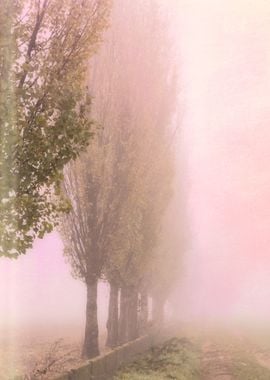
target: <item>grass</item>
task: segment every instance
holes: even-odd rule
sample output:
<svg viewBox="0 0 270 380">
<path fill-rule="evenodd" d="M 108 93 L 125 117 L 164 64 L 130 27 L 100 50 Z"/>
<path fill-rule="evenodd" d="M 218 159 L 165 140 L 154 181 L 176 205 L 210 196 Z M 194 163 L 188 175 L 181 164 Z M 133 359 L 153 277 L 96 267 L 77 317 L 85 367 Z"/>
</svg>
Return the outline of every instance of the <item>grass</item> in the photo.
<svg viewBox="0 0 270 380">
<path fill-rule="evenodd" d="M 239 330 L 237 334 L 231 334 L 228 332 L 224 332 L 220 331 L 212 334 L 209 332 L 201 338 L 199 333 L 198 335 L 203 343 L 204 339 L 209 339 L 212 343 L 216 344 L 217 348 L 229 356 L 228 366 L 229 366 L 231 375 L 234 380 L 270 380 L 270 335 L 268 331 L 263 332 L 254 330 L 240 332 Z M 264 365 L 260 358 L 264 358 L 267 365 Z"/>
<path fill-rule="evenodd" d="M 114 378 L 114 380 L 164 380 L 168 379 L 181 380 L 200 380 L 203 372 L 202 364 L 200 361 L 204 356 L 203 345 L 207 342 L 213 344 L 217 351 L 224 355 L 224 365 L 228 368 L 228 372 L 234 380 L 270 380 L 270 336 L 269 332 L 265 331 L 261 334 L 257 331 L 238 332 L 234 334 L 227 331 L 208 331 L 202 332 L 193 332 L 191 338 L 175 338 L 149 352 L 130 365 L 121 369 Z M 217 358 L 213 357 L 213 362 L 209 362 L 209 368 L 219 365 L 223 366 L 217 354 Z"/>
<path fill-rule="evenodd" d="M 173 338 L 161 346 L 156 347 L 133 363 L 119 371 L 114 378 L 114 380 L 163 380 L 167 379 L 184 380 L 198 380 L 200 379 L 199 375 L 200 353 L 197 347 L 188 340 L 184 339 Z"/>
<path fill-rule="evenodd" d="M 242 347 L 240 351 L 236 352 L 232 352 L 232 375 L 235 380 L 270 380 L 270 369 L 264 366 L 259 363 L 256 357 L 256 353 L 251 351 L 246 348 Z"/>
</svg>

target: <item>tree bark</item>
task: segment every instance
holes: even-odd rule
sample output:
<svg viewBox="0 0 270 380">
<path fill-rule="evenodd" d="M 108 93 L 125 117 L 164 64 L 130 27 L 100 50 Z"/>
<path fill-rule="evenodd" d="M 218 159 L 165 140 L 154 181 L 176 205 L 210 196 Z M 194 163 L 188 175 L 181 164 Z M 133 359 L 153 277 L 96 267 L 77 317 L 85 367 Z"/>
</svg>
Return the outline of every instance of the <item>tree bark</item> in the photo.
<svg viewBox="0 0 270 380">
<path fill-rule="evenodd" d="M 153 299 L 153 320 L 154 324 L 159 326 L 163 324 L 164 320 L 164 309 L 165 301 L 163 297 L 159 296 L 155 296 Z"/>
<path fill-rule="evenodd" d="M 119 331 L 119 340 L 120 344 L 123 344 L 138 337 L 138 292 L 132 287 L 121 287 L 120 306 Z"/>
<path fill-rule="evenodd" d="M 128 294 L 128 290 L 125 286 L 121 288 L 120 299 L 120 309 L 119 328 L 119 343 L 122 344 L 128 342 Z"/>
<path fill-rule="evenodd" d="M 119 320 L 118 322 L 119 317 L 118 306 L 118 298 L 119 290 L 117 285 L 112 282 L 110 282 L 110 290 L 109 307 L 108 311 L 107 330 L 107 337 L 106 346 L 112 348 L 118 345 L 118 326 Z"/>
<path fill-rule="evenodd" d="M 128 340 L 130 341 L 135 339 L 139 336 L 138 331 L 138 293 L 135 288 L 130 288 L 129 290 L 128 311 Z"/>
<path fill-rule="evenodd" d="M 99 355 L 98 334 L 98 330 L 97 307 L 97 286 L 98 282 L 97 279 L 87 283 L 87 293 L 86 316 L 85 335 L 82 353 L 82 357 L 89 359 Z"/>
<path fill-rule="evenodd" d="M 148 302 L 148 295 L 147 291 L 143 290 L 140 294 L 141 298 L 140 299 L 140 321 L 139 325 L 140 329 L 140 333 L 144 333 L 146 331 L 147 327 L 149 311 Z"/>
</svg>

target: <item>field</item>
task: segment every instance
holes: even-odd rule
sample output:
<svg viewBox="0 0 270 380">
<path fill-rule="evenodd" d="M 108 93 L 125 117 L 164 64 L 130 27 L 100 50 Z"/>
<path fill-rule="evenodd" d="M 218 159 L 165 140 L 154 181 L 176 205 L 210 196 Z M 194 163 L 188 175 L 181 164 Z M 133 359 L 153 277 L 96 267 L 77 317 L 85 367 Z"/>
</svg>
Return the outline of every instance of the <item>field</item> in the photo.
<svg viewBox="0 0 270 380">
<path fill-rule="evenodd" d="M 119 370 L 113 380 L 163 380 L 167 379 L 184 380 L 270 380 L 270 334 L 264 330 L 244 329 L 237 328 L 225 330 L 202 330 L 190 327 L 178 331 L 175 338 L 141 356 L 132 364 Z M 60 329 L 29 329 L 19 333 L 14 331 L 10 335 L 1 331 L 0 350 L 0 380 L 8 380 L 13 379 L 20 375 L 24 375 L 27 380 L 35 375 L 37 379 L 51 379 L 56 375 L 83 363 L 80 357 L 82 338 L 82 332 L 79 328 L 68 327 Z M 104 334 L 101 339 L 101 347 L 104 347 Z"/>
<path fill-rule="evenodd" d="M 69 327 L 47 328 L 43 327 L 29 328 L 18 331 L 0 331 L 0 380 L 8 380 L 13 379 L 19 376 L 24 376 L 26 380 L 30 379 L 34 374 L 37 378 L 48 379 L 67 370 L 78 366 L 84 362 L 80 357 L 83 337 L 83 331 L 78 327 Z M 103 334 L 100 340 L 101 347 L 104 347 L 104 341 L 105 337 Z"/>
</svg>

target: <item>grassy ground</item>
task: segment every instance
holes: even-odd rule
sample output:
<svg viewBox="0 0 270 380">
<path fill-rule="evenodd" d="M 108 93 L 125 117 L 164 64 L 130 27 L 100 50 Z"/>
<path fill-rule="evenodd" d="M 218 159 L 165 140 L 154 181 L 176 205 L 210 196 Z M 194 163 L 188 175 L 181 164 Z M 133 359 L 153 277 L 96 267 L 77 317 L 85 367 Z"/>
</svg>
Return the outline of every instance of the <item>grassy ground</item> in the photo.
<svg viewBox="0 0 270 380">
<path fill-rule="evenodd" d="M 187 339 L 183 339 L 174 338 L 163 345 L 156 348 L 127 367 L 119 371 L 114 378 L 116 380 L 163 380 L 167 379 L 184 380 L 200 380 L 199 374 L 200 354 L 197 347 Z"/>
<path fill-rule="evenodd" d="M 255 357 L 245 353 L 246 352 L 242 352 L 234 357 L 232 365 L 232 378 L 236 380 L 270 380 L 270 370 L 262 365 L 257 361 Z"/>
<path fill-rule="evenodd" d="M 188 339 L 182 338 L 174 338 L 162 346 L 156 348 L 140 358 L 135 362 L 119 371 L 114 378 L 114 380 L 164 380 L 168 379 L 183 380 L 217 380 L 221 379 L 236 380 L 270 380 L 270 334 L 258 334 L 257 332 L 248 334 L 238 331 L 230 332 L 226 331 L 220 332 L 207 331 L 203 332 L 193 330 L 193 334 Z"/>
<path fill-rule="evenodd" d="M 238 339 L 234 338 L 231 339 L 232 343 L 231 342 L 230 352 L 232 363 L 231 367 L 232 375 L 233 379 L 238 380 L 270 380 L 270 338 L 269 334 L 265 334 L 265 336 L 255 335 L 250 334 L 249 336 L 244 336 Z"/>
<path fill-rule="evenodd" d="M 208 379 L 207 373 L 210 374 L 209 379 L 212 379 L 211 375 L 216 369 L 216 374 L 215 379 L 219 379 L 218 373 L 227 373 L 228 379 L 239 380 L 270 380 L 270 336 L 266 331 L 263 335 L 253 330 L 248 332 L 237 330 L 233 332 L 221 332 L 212 334 L 208 332 L 201 339 L 200 346 L 202 347 L 201 372 L 206 374 L 202 379 Z M 211 355 L 205 360 L 207 353 Z M 208 345 L 208 349 L 203 348 Z"/>
</svg>

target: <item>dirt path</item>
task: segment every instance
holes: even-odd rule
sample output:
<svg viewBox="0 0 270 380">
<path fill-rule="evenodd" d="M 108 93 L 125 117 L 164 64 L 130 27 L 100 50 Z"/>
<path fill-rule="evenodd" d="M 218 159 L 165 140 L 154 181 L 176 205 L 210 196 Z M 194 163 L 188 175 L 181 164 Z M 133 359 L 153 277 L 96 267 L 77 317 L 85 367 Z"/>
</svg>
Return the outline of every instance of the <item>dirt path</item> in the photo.
<svg viewBox="0 0 270 380">
<path fill-rule="evenodd" d="M 211 342 L 205 342 L 202 347 L 201 370 L 202 376 L 201 380 L 233 380 L 230 369 L 231 365 L 231 361 L 229 353 L 224 350 L 220 349 L 217 345 Z"/>
</svg>

